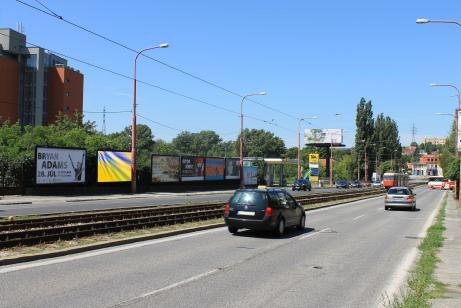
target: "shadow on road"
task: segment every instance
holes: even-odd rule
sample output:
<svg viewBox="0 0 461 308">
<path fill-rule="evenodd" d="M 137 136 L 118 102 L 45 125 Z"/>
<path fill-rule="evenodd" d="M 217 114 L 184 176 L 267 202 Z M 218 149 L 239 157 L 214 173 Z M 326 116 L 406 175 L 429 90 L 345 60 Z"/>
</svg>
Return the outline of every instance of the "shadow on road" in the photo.
<svg viewBox="0 0 461 308">
<path fill-rule="evenodd" d="M 283 236 L 277 236 L 275 233 L 266 231 L 262 231 L 244 230 L 240 231 L 236 234 L 233 236 L 250 237 L 260 238 L 271 239 L 283 239 L 292 238 L 313 232 L 316 228 L 309 228 L 307 227 L 303 230 L 297 230 L 293 228 L 288 228 Z"/>
</svg>

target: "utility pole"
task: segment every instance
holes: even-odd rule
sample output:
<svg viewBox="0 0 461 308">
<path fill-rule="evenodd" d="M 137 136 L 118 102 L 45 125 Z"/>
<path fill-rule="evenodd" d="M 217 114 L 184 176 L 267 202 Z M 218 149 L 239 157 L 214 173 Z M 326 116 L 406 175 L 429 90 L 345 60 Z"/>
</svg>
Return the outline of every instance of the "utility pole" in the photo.
<svg viewBox="0 0 461 308">
<path fill-rule="evenodd" d="M 104 105 L 103 110 L 103 124 L 102 131 L 103 135 L 106 135 L 106 110 Z"/>
</svg>

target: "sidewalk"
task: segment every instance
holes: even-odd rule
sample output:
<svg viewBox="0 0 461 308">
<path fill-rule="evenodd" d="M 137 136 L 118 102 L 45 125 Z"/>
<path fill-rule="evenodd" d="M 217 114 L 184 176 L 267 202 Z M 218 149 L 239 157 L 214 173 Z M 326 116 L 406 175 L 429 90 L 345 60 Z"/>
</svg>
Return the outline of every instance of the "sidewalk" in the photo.
<svg viewBox="0 0 461 308">
<path fill-rule="evenodd" d="M 437 265 L 435 272 L 435 278 L 442 283 L 445 284 L 445 298 L 432 300 L 432 307 L 442 308 L 451 307 L 461 307 L 461 210 L 459 206 L 458 200 L 453 199 L 452 194 L 449 194 L 447 201 L 445 224 L 446 229 L 443 235 L 445 238 L 443 245 L 438 255 L 440 261 Z"/>
<path fill-rule="evenodd" d="M 231 194 L 235 190 L 221 190 L 219 191 L 186 192 L 153 192 L 149 193 L 127 194 L 96 195 L 72 196 L 47 196 L 25 195 L 12 195 L 0 196 L 0 205 L 31 204 L 38 202 L 42 203 L 45 202 L 67 202 L 90 201 L 122 199 L 144 199 L 160 197 L 168 197 L 170 196 L 174 197 L 208 195 Z"/>
</svg>

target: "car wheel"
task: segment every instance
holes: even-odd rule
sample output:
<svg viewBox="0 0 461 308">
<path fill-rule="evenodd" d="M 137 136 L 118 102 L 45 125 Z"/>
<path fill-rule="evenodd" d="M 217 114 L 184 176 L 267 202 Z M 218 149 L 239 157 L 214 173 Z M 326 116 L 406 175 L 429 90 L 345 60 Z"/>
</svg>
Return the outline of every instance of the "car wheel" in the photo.
<svg viewBox="0 0 461 308">
<path fill-rule="evenodd" d="M 305 186 L 303 189 L 303 191 L 306 191 L 307 190 Z"/>
<path fill-rule="evenodd" d="M 311 191 L 312 189 L 310 186 L 308 190 Z"/>
<path fill-rule="evenodd" d="M 298 230 L 303 230 L 305 227 L 305 215 L 302 215 L 300 221 L 299 225 L 297 227 Z"/>
<path fill-rule="evenodd" d="M 413 205 L 412 210 L 412 211 L 416 211 L 416 205 Z"/>
<path fill-rule="evenodd" d="M 385 211 L 388 211 L 389 209 L 386 205 L 385 207 Z"/>
<path fill-rule="evenodd" d="M 283 236 L 285 232 L 285 222 L 283 218 L 280 218 L 278 224 L 277 223 L 276 234 L 279 236 Z"/>
<path fill-rule="evenodd" d="M 292 191 L 295 191 L 295 188 L 292 188 Z"/>
<path fill-rule="evenodd" d="M 228 229 L 230 233 L 235 234 L 238 232 L 238 228 L 229 226 Z"/>
</svg>

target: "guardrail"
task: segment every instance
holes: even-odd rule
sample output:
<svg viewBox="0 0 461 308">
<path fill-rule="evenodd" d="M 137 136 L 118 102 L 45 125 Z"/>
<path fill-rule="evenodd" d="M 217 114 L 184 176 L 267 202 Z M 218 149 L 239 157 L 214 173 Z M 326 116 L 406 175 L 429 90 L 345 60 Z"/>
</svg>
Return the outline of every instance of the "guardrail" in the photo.
<svg viewBox="0 0 461 308">
<path fill-rule="evenodd" d="M 62 213 L 58 215 L 33 218 L 14 221 L 0 221 L 0 248 L 14 247 L 20 245 L 32 245 L 95 235 L 99 234 L 110 233 L 177 224 L 213 219 L 223 217 L 223 211 L 224 201 L 206 204 L 190 205 L 179 205 L 115 209 L 100 211 L 90 211 L 71 213 Z M 307 205 L 338 200 L 342 200 L 366 196 L 383 194 L 385 189 L 365 189 L 361 190 L 327 193 L 320 193 L 296 196 L 297 201 L 302 205 Z"/>
</svg>

